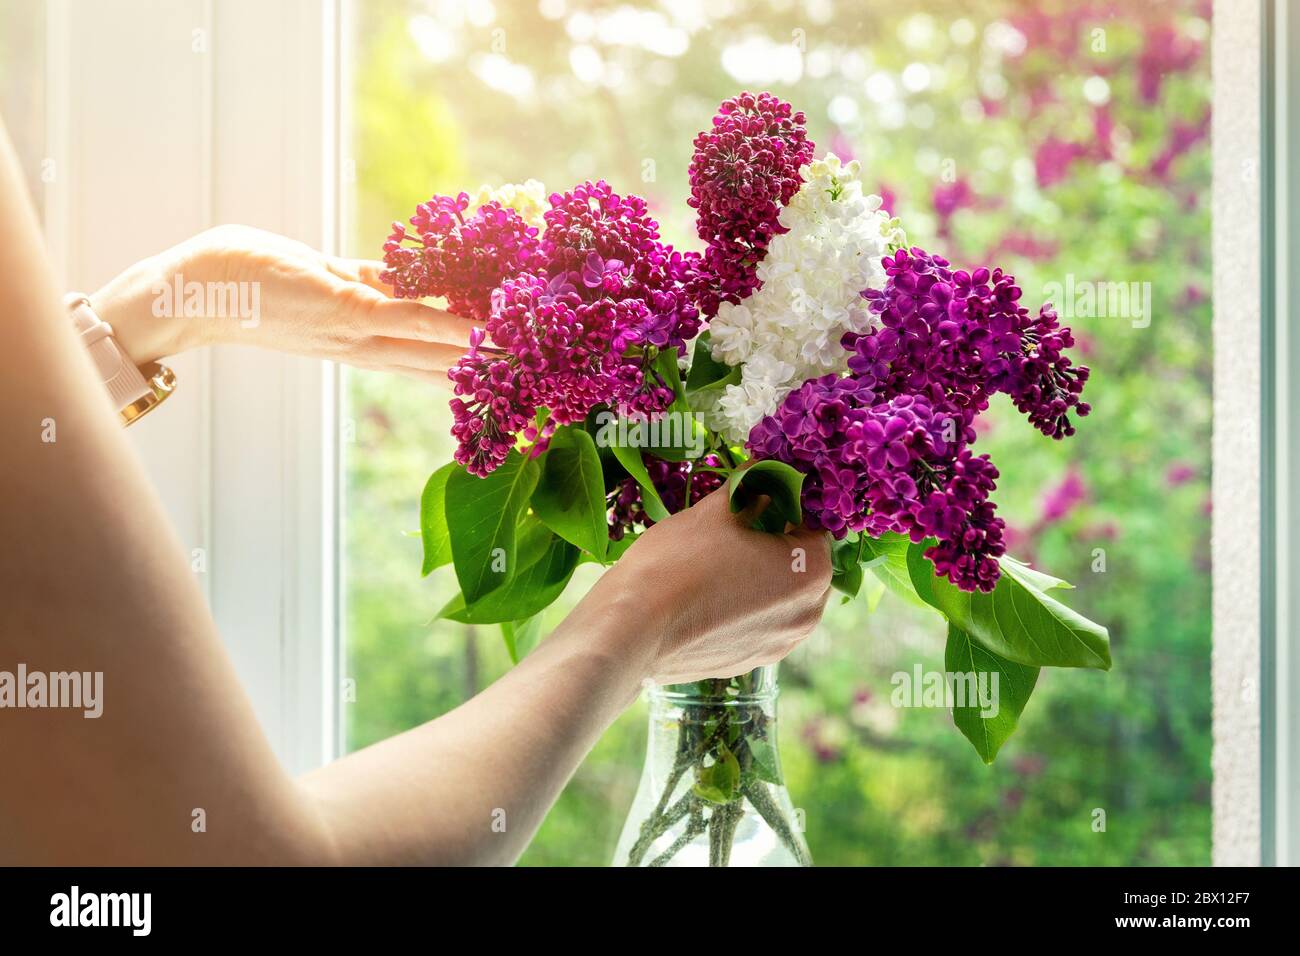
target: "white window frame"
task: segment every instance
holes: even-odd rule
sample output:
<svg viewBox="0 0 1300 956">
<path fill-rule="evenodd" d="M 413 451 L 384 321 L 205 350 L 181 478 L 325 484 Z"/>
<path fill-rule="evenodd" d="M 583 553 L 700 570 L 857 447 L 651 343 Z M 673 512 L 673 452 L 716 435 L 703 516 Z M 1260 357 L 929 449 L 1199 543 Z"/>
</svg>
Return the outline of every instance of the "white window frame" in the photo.
<svg viewBox="0 0 1300 956">
<path fill-rule="evenodd" d="M 1213 148 L 1214 396 L 1212 561 L 1213 565 L 1213 860 L 1218 865 L 1300 865 L 1300 570 L 1300 341 L 1300 302 L 1294 278 L 1300 271 L 1300 11 L 1285 0 L 1217 0 L 1214 13 L 1213 62 Z"/>
<path fill-rule="evenodd" d="M 1262 168 L 1260 213 L 1262 353 L 1262 474 L 1261 607 L 1261 860 L 1266 864 L 1300 866 L 1300 553 L 1300 279 L 1300 97 L 1300 9 L 1285 0 L 1270 0 L 1263 4 L 1261 39 Z"/>
<path fill-rule="evenodd" d="M 1300 577 L 1300 414 L 1300 334 L 1300 300 L 1289 283 L 1300 267 L 1300 91 L 1300 15 L 1283 0 L 1217 0 L 1213 37 L 1215 389 L 1213 559 L 1214 859 L 1217 864 L 1300 863 L 1300 702 L 1300 647 L 1296 639 Z M 59 173 L 46 187 L 44 212 L 50 251 L 69 288 L 91 289 L 129 263 L 218 222 L 235 221 L 265 227 L 337 252 L 341 203 L 343 0 L 48 0 L 47 151 Z M 188 550 L 201 549 L 207 570 L 198 572 L 224 638 L 277 752 L 295 772 L 319 765 L 340 752 L 338 372 L 328 364 L 225 346 L 175 361 L 181 387 L 165 411 L 130 430 Z"/>
</svg>

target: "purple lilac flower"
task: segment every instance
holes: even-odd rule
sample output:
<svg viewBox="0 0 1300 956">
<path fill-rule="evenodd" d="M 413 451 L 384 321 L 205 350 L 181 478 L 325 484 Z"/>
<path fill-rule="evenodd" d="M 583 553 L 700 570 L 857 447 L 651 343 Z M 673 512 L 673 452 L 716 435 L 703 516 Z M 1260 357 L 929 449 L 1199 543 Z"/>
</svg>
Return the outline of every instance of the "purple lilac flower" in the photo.
<svg viewBox="0 0 1300 956">
<path fill-rule="evenodd" d="M 436 196 L 419 206 L 410 221 L 416 234 L 411 235 L 403 224 L 397 222 L 384 246 L 386 268 L 380 279 L 392 285 L 398 298 L 446 297 L 450 311 L 469 319 L 484 320 L 491 311 L 491 293 L 505 278 L 540 267 L 538 229 L 527 224 L 516 211 L 488 201 L 466 218 L 469 196 L 463 192 L 456 197 Z M 407 241 L 419 243 L 416 247 L 404 245 Z"/>
<path fill-rule="evenodd" d="M 965 590 L 992 590 L 1001 572 L 997 560 L 1005 551 L 1004 526 L 989 498 L 999 474 L 987 455 L 973 456 L 974 421 L 996 391 L 1004 391 L 1042 432 L 1057 438 L 1074 433 L 1067 412 L 1083 416 L 1091 409 L 1078 399 L 1089 370 L 1073 366 L 1063 353 L 1074 341 L 1046 305 L 1035 317 L 1017 304 L 1022 292 L 1002 270 L 951 271 L 947 261 L 915 247 L 885 258 L 886 288 L 863 293 L 882 322 L 868 334 L 848 333 L 842 341 L 852 353 L 847 377 L 828 376 L 806 382 L 751 431 L 748 446 L 755 457 L 782 459 L 806 474 L 802 498 L 808 524 L 841 538 L 850 532 L 904 532 L 914 541 L 938 539 L 927 552 L 937 571 Z"/>
<path fill-rule="evenodd" d="M 659 240 L 658 222 L 648 216 L 646 202 L 638 196 L 620 197 L 603 181 L 582 183 L 569 192 L 550 196 L 551 209 L 544 214 L 546 226 L 540 244 L 549 274 L 577 273 L 575 283 L 617 299 L 639 299 L 646 306 L 638 340 L 660 348 L 681 348 L 700 331 L 699 315 L 686 284 L 693 275 L 689 259 Z"/>
<path fill-rule="evenodd" d="M 697 233 L 707 245 L 697 292 L 701 310 L 711 318 L 721 300 L 739 302 L 759 284 L 754 272 L 772 236 L 782 231 L 778 221 L 780 211 L 801 185 L 800 167 L 812 160 L 814 144 L 806 138 L 805 115 L 769 93 L 744 93 L 721 104 L 710 129 L 701 132 L 694 141 L 695 150 L 689 169 L 691 189 L 689 205 L 697 210 Z"/>
<path fill-rule="evenodd" d="M 625 345 L 636 340 L 645 322 L 646 305 L 637 298 L 617 299 L 603 295 L 585 301 L 572 280 L 562 283 L 527 274 L 504 281 L 495 299 L 496 309 L 487 322 L 486 334 L 503 355 L 480 352 L 483 334 L 476 332 L 470 351 L 448 373 L 456 396 L 451 403 L 454 421 L 452 432 L 458 443 L 455 459 L 476 475 L 487 475 L 503 462 L 521 432 L 539 442 L 533 453 L 539 453 L 556 426 L 581 421 L 597 405 L 629 406 L 642 413 L 661 411 L 674 395 L 653 373 L 644 371 L 640 356 L 624 357 Z M 548 409 L 548 422 L 540 435 L 532 430 L 538 408 Z"/>
<path fill-rule="evenodd" d="M 917 542 L 934 535 L 940 542 L 926 552 L 940 572 L 968 590 L 991 588 L 998 575 L 997 557 L 1003 553 L 1002 523 L 987 500 L 998 474 L 986 456 L 974 457 L 964 446 L 973 436 L 953 433 L 954 408 L 933 405 L 921 395 L 904 394 L 882 400 L 873 388 L 853 376 L 842 378 L 832 374 L 807 382 L 785 399 L 777 413 L 762 420 L 751 433 L 748 446 L 755 457 L 782 459 L 805 474 L 802 502 L 808 527 L 825 529 L 838 539 L 853 531 L 875 536 L 889 531 L 906 534 Z"/>
<path fill-rule="evenodd" d="M 568 193 L 551 195 L 544 233 L 528 259 L 532 271 L 518 271 L 487 290 L 486 335 L 499 354 L 481 352 L 482 336 L 450 373 L 455 392 L 452 433 L 458 442 L 456 457 L 472 474 L 487 475 L 503 461 L 519 435 L 534 442 L 533 454 L 541 453 L 556 426 L 582 420 L 597 405 L 611 406 L 633 419 L 651 417 L 665 409 L 675 396 L 651 365 L 659 350 L 679 349 L 698 332 L 699 316 L 686 285 L 695 261 L 658 241 L 658 227 L 640 197 L 619 197 L 603 182 L 581 184 Z M 548 409 L 547 422 L 539 432 L 534 426 L 538 408 Z"/>
<path fill-rule="evenodd" d="M 1005 392 L 1039 430 L 1055 439 L 1074 434 L 1069 412 L 1085 417 L 1092 409 L 1078 399 L 1090 373 L 1086 366 L 1075 366 L 1064 353 L 1075 344 L 1070 330 L 1059 326 L 1057 313 L 1047 304 L 1034 316 L 1018 304 L 1022 294 L 1014 279 L 1000 269 L 950 270 L 947 260 L 914 247 L 882 260 L 887 276 L 886 288 L 863 293 L 882 325 L 866 334 L 848 333 L 843 344 L 855 354 L 848 360 L 851 373 L 886 398 L 908 393 L 925 394 L 956 408 L 964 431 L 995 392 Z"/>
</svg>

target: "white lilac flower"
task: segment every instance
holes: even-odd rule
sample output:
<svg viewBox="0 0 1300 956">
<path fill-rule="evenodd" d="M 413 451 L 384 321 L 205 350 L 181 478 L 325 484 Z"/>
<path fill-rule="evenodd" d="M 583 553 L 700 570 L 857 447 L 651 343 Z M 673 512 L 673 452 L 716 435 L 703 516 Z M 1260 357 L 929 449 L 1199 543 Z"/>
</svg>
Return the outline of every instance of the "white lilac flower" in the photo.
<svg viewBox="0 0 1300 956">
<path fill-rule="evenodd" d="M 759 421 L 774 410 L 784 396 L 801 383 L 802 379 L 796 379 L 796 367 L 769 353 L 760 352 L 753 355 L 743 367 L 740 385 L 727 385 L 717 403 L 716 416 L 724 430 L 724 436 L 735 442 L 741 442 Z"/>
<path fill-rule="evenodd" d="M 741 384 L 728 387 L 705 414 L 730 441 L 743 442 L 754 423 L 772 412 L 789 392 L 809 378 L 847 369 L 848 354 L 839 343 L 845 332 L 865 332 L 875 320 L 860 292 L 885 283 L 881 260 L 901 234 L 896 223 L 882 210 L 880 197 L 863 193 L 858 161 L 842 164 L 834 153 L 801 167 L 804 183 L 782 210 L 778 221 L 786 231 L 772 238 L 756 274 L 762 285 L 740 304 L 723 303 L 710 325 L 712 356 L 719 361 L 742 366 Z"/>
<path fill-rule="evenodd" d="M 726 323 L 714 326 L 710 340 L 713 357 L 717 360 L 733 366 L 742 364 L 751 352 L 753 344 L 753 320 L 749 309 L 743 303 L 735 306 L 726 306 L 728 313 L 728 319 Z"/>
</svg>

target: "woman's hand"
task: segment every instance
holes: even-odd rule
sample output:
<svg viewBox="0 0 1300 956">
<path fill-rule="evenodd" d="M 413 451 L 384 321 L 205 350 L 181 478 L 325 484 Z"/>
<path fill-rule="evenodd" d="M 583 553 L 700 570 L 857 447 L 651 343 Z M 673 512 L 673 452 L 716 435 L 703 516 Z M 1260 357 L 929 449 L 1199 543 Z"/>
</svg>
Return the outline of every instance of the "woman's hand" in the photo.
<svg viewBox="0 0 1300 956">
<path fill-rule="evenodd" d="M 583 600 L 572 616 L 578 620 L 621 619 L 633 632 L 622 651 L 642 655 L 644 675 L 658 683 L 677 683 L 713 677 L 729 677 L 782 659 L 818 625 L 830 591 L 831 564 L 829 540 L 827 534 L 800 529 L 783 535 L 752 530 L 753 511 L 733 515 L 725 488 L 647 530 Z"/>
<path fill-rule="evenodd" d="M 300 242 L 246 226 L 222 226 L 207 231 L 166 252 L 137 263 L 90 297 L 97 315 L 112 326 L 118 340 L 138 366 L 204 344 L 247 344 L 350 364 L 357 367 L 397 372 L 446 385 L 446 371 L 467 349 L 471 322 L 414 301 L 393 299 L 379 279 L 381 263 L 330 257 Z"/>
</svg>

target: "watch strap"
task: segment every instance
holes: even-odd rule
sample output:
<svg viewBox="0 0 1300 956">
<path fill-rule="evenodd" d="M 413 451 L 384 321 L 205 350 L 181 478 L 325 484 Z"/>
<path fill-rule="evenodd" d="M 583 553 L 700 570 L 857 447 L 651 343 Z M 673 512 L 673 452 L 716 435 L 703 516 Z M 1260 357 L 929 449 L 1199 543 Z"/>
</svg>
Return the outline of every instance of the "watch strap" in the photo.
<svg viewBox="0 0 1300 956">
<path fill-rule="evenodd" d="M 123 424 L 128 425 L 139 419 L 174 391 L 175 377 L 171 370 L 156 362 L 147 364 L 143 370 L 136 367 L 114 337 L 111 326 L 96 315 L 87 296 L 73 292 L 64 299 L 75 326 L 106 388 Z"/>
</svg>

